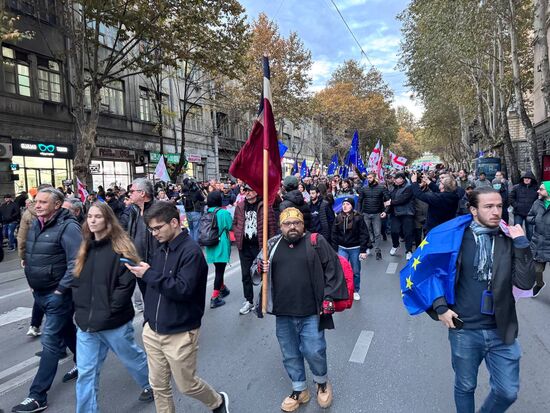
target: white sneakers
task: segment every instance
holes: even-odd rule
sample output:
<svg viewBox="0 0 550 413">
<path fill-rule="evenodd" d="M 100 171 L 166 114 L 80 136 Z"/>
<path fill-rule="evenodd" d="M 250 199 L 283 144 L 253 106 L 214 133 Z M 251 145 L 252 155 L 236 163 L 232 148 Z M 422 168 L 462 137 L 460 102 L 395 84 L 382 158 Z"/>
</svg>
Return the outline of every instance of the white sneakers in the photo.
<svg viewBox="0 0 550 413">
<path fill-rule="evenodd" d="M 42 334 L 40 331 L 39 327 L 30 326 L 26 334 L 28 336 L 37 337 L 41 335 Z"/>
<path fill-rule="evenodd" d="M 354 292 L 353 297 L 354 301 L 359 301 L 360 299 L 360 294 L 358 292 Z"/>
<path fill-rule="evenodd" d="M 254 306 L 254 304 L 247 301 L 246 300 L 243 304 L 243 305 L 239 311 L 240 314 L 243 315 L 247 314 L 253 310 Z"/>
<path fill-rule="evenodd" d="M 406 255 L 406 260 L 410 260 L 410 259 L 412 256 L 412 252 L 407 252 Z"/>
<path fill-rule="evenodd" d="M 392 247 L 390 250 L 390 254 L 391 256 L 395 256 L 396 252 L 397 252 L 398 248 Z"/>
</svg>

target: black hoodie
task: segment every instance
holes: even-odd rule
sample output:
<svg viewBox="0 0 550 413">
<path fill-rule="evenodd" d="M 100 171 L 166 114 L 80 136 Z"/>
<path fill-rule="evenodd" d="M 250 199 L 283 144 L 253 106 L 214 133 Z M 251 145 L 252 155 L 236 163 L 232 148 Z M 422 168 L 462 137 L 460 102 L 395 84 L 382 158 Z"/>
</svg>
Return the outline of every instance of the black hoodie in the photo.
<svg viewBox="0 0 550 413">
<path fill-rule="evenodd" d="M 311 213 L 309 205 L 305 202 L 302 194 L 297 188 L 296 190 L 292 190 L 284 194 L 282 203 L 280 205 L 280 211 L 282 212 L 284 209 L 292 207 L 299 209 L 304 216 L 305 230 L 311 231 Z"/>
<path fill-rule="evenodd" d="M 531 172 L 525 172 L 522 176 L 519 184 L 515 185 L 512 190 L 510 196 L 510 203 L 514 209 L 514 214 L 519 215 L 526 218 L 533 204 L 538 198 L 538 184 L 534 176 Z M 528 186 L 523 183 L 523 178 L 531 178 L 531 184 Z"/>
</svg>

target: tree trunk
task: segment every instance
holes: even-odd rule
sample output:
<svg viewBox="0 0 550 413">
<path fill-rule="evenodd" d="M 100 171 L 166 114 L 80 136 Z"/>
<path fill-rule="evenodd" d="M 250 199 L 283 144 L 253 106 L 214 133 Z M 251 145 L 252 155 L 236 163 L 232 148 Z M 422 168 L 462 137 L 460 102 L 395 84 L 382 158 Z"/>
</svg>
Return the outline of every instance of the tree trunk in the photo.
<svg viewBox="0 0 550 413">
<path fill-rule="evenodd" d="M 513 78 L 514 91 L 517 108 L 519 112 L 522 123 L 524 127 L 528 144 L 529 158 L 532 171 L 538 181 L 540 182 L 540 168 L 535 129 L 527 113 L 523 96 L 521 76 L 520 65 L 518 53 L 518 37 L 515 25 L 516 16 L 514 0 L 509 0 L 509 8 L 510 14 L 508 22 L 507 20 L 510 38 Z"/>
<path fill-rule="evenodd" d="M 89 167 L 93 151 L 96 147 L 97 127 L 99 119 L 100 105 L 101 100 L 99 87 L 91 85 L 90 92 L 91 105 L 89 114 L 84 110 L 78 110 L 73 114 L 77 128 L 76 141 L 76 151 L 73 164 L 73 171 L 77 178 L 84 184 L 89 172 Z M 75 91 L 76 99 L 77 103 L 84 101 L 84 89 Z M 76 107 L 84 108 L 83 104 Z"/>
<path fill-rule="evenodd" d="M 534 27 L 534 43 L 535 57 L 537 54 L 540 58 L 539 66 L 536 69 L 541 72 L 542 79 L 541 90 L 545 104 L 546 112 L 550 111 L 550 69 L 547 34 L 548 30 L 547 21 L 548 0 L 535 0 Z"/>
</svg>

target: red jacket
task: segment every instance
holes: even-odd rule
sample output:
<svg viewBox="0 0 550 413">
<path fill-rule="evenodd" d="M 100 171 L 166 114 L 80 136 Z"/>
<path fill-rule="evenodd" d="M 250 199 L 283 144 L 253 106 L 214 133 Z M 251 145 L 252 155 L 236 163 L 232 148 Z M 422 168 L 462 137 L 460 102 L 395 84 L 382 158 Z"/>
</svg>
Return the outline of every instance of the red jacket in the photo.
<svg viewBox="0 0 550 413">
<path fill-rule="evenodd" d="M 236 205 L 236 207 L 233 219 L 233 229 L 238 250 L 241 250 L 243 245 L 245 220 L 245 215 L 244 202 L 248 202 L 245 199 Z M 257 216 L 257 228 L 259 247 L 262 248 L 263 234 L 263 201 L 259 201 Z M 278 229 L 273 209 L 269 206 L 268 213 L 268 239 L 269 239 L 276 235 Z"/>
</svg>

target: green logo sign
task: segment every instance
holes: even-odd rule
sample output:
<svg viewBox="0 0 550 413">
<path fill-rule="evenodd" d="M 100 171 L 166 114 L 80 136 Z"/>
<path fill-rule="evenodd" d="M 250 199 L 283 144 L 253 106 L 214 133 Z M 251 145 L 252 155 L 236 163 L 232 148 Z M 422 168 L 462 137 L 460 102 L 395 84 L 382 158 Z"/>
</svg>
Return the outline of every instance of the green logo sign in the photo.
<svg viewBox="0 0 550 413">
<path fill-rule="evenodd" d="M 168 162 L 175 164 L 179 163 L 180 158 L 180 154 L 170 153 L 166 154 L 165 155 L 165 156 Z M 150 152 L 150 161 L 153 162 L 158 162 L 160 158 L 161 154 L 158 152 Z"/>
</svg>

